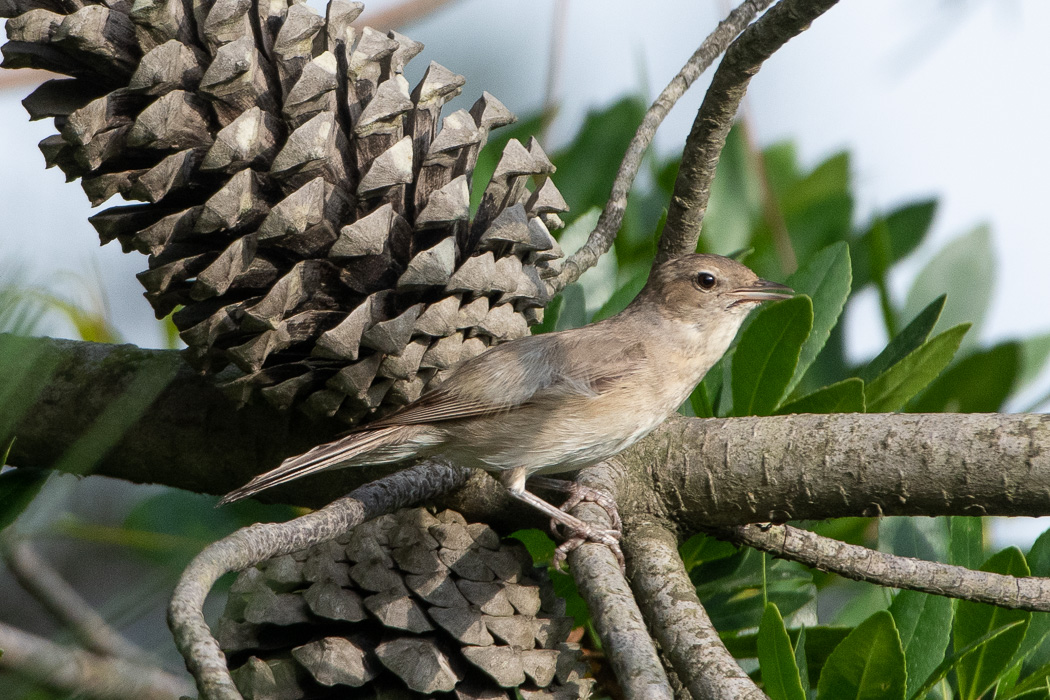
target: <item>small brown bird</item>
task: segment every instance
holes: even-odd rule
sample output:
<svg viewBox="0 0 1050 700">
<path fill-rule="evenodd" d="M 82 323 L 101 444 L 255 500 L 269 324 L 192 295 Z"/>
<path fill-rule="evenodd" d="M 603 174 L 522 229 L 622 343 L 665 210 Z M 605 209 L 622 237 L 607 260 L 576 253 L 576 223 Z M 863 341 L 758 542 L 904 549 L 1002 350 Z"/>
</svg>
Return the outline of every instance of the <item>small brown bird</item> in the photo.
<svg viewBox="0 0 1050 700">
<path fill-rule="evenodd" d="M 494 472 L 511 494 L 570 528 L 570 540 L 615 544 L 619 532 L 599 531 L 525 490 L 529 476 L 577 470 L 612 457 L 652 431 L 683 403 L 703 376 L 728 348 L 748 312 L 760 302 L 788 298 L 792 292 L 788 287 L 758 278 L 749 268 L 729 258 L 691 253 L 654 267 L 643 290 L 624 311 L 613 317 L 578 329 L 527 337 L 501 344 L 460 365 L 441 386 L 394 413 L 361 427 L 340 438 L 292 458 L 222 498 L 225 504 L 269 488 L 326 469 L 408 461 L 438 455 L 453 462 Z"/>
</svg>

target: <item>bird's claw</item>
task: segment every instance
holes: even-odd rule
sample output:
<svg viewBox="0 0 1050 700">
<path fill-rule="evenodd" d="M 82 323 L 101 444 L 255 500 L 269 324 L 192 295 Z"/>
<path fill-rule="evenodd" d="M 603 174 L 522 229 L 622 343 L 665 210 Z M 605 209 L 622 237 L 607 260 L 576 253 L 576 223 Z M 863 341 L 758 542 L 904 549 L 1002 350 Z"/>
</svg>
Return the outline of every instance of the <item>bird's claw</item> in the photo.
<svg viewBox="0 0 1050 700">
<path fill-rule="evenodd" d="M 571 532 L 555 550 L 553 558 L 553 563 L 556 569 L 563 570 L 568 554 L 587 542 L 604 545 L 609 548 L 617 560 L 622 574 L 626 572 L 625 559 L 619 543 L 622 533 L 618 530 L 590 528 L 584 531 L 578 530 Z"/>
<path fill-rule="evenodd" d="M 612 530 L 618 531 L 622 530 L 622 520 L 618 512 L 616 501 L 604 491 L 583 485 L 572 481 L 572 486 L 568 490 L 569 495 L 565 502 L 560 506 L 560 510 L 567 513 L 583 502 L 591 502 L 603 508 L 609 516 Z M 552 518 L 551 524 L 553 530 L 555 522 Z"/>
</svg>

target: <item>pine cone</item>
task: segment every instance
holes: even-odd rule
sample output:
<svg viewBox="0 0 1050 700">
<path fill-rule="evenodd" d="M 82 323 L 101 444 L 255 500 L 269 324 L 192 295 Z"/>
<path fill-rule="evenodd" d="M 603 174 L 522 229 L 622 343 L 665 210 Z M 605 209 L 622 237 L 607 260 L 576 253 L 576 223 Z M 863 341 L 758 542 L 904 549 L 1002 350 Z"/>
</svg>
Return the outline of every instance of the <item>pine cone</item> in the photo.
<svg viewBox="0 0 1050 700">
<path fill-rule="evenodd" d="M 385 516 L 358 527 L 339 539 L 242 571 L 233 587 L 217 634 L 239 688 L 248 700 L 346 697 L 350 687 L 369 691 L 369 696 L 416 698 L 448 693 L 450 698 L 512 698 L 516 687 L 525 699 L 588 697 L 592 681 L 584 678 L 579 646 L 565 642 L 573 621 L 564 616 L 564 601 L 555 597 L 545 571 L 535 568 L 523 545 L 513 540 L 502 541 L 487 524 L 467 524 L 460 514 L 447 510 L 435 516 L 421 508 Z"/>
<path fill-rule="evenodd" d="M 401 71 L 423 46 L 401 35 L 351 27 L 363 5 L 331 0 L 324 19 L 304 4 L 221 0 L 106 0 L 105 4 L 82 4 L 80 0 L 0 0 L 0 16 L 9 17 L 3 66 L 43 68 L 73 77 L 45 82 L 23 102 L 33 119 L 54 117 L 59 133 L 40 142 L 47 164 L 79 179 L 94 206 L 117 194 L 146 204 L 111 207 L 90 218 L 104 243 L 118 239 L 125 250 L 147 253 L 149 269 L 138 276 L 158 317 L 172 315 L 194 367 L 214 373 L 232 362 L 243 373 L 224 382 L 229 395 L 242 404 L 257 392 L 273 405 L 356 422 L 414 400 L 442 380 L 444 371 L 495 343 L 525 335 L 549 299 L 544 282 L 561 252 L 547 229 L 558 226 L 566 204 L 548 177 L 555 169 L 537 142 L 509 142 L 472 221 L 469 206 L 472 170 L 491 129 L 515 120 L 500 102 L 486 93 L 469 111 L 459 110 L 438 121 L 442 105 L 460 92 L 464 79 L 434 62 L 411 91 Z"/>
</svg>

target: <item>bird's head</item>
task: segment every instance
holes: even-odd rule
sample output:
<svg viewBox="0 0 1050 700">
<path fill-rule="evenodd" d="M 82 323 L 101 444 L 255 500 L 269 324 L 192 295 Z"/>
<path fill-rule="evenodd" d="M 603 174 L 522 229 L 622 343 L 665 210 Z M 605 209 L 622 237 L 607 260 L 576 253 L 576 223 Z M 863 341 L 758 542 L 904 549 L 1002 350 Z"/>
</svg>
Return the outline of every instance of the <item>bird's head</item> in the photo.
<svg viewBox="0 0 1050 700">
<path fill-rule="evenodd" d="M 762 279 L 746 266 L 732 259 L 716 255 L 690 254 L 657 265 L 652 272 L 638 300 L 646 304 L 655 304 L 662 314 L 672 319 L 704 327 L 722 319 L 735 321 L 737 326 L 752 308 L 764 301 L 785 299 L 792 296 L 793 290 L 783 285 Z"/>
</svg>

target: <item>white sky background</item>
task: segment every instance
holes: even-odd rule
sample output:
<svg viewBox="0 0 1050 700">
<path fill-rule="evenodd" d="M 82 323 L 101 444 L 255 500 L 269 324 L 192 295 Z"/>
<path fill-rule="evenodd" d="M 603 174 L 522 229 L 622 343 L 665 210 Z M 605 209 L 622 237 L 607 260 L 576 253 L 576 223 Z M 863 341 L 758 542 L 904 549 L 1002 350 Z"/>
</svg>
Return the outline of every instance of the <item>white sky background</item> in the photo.
<svg viewBox="0 0 1050 700">
<path fill-rule="evenodd" d="M 844 148 L 852 152 L 858 222 L 907 200 L 936 195 L 942 202 L 927 253 L 982 222 L 991 224 L 999 266 L 997 289 L 982 336 L 986 342 L 1050 331 L 1050 303 L 1045 302 L 1050 254 L 1045 207 L 1050 155 L 1050 44 L 1044 38 L 1050 23 L 1050 3 L 1041 0 L 844 0 L 775 55 L 752 82 L 747 103 L 761 144 L 794 138 L 806 166 Z M 0 90 L 0 275 L 22 274 L 25 281 L 57 287 L 81 299 L 100 282 L 122 338 L 146 347 L 162 344 L 161 332 L 134 276 L 146 266 L 142 256 L 121 254 L 116 242 L 103 249 L 86 219 L 92 212 L 78 184 L 66 184 L 58 169 L 46 170 L 35 143 L 54 132 L 49 121 L 29 123 L 19 102 L 28 88 Z M 550 152 L 572 135 L 585 112 L 634 90 L 654 96 L 676 72 L 725 10 L 719 0 L 657 0 L 644 7 L 619 0 L 567 0 L 564 30 L 566 39 L 556 93 L 563 107 L 544 147 Z M 468 78 L 465 93 L 450 109 L 469 105 L 485 88 L 522 117 L 541 107 L 544 96 L 554 0 L 461 0 L 402 31 L 427 47 L 408 74 L 413 85 L 431 58 Z M 680 149 L 701 98 L 706 76 L 670 115 L 657 137 L 657 146 L 664 154 Z M 884 343 L 873 298 L 861 301 L 871 321 L 848 329 L 852 350 L 858 358 L 872 353 Z M 363 17 L 395 4 L 399 0 L 371 0 Z M 51 332 L 70 335 L 72 329 L 55 324 Z M 895 280 L 902 298 L 910 280 Z M 71 273 L 86 278 L 82 284 L 70 280 Z"/>
</svg>

